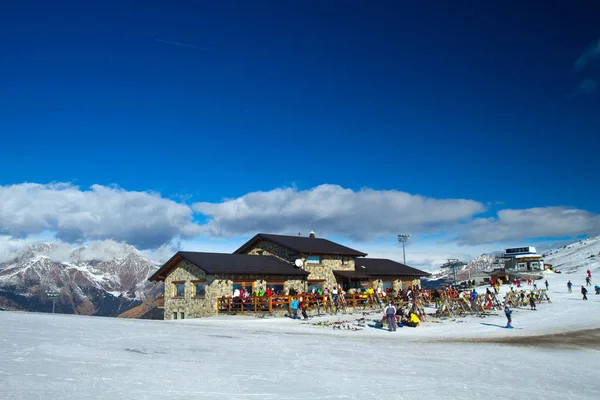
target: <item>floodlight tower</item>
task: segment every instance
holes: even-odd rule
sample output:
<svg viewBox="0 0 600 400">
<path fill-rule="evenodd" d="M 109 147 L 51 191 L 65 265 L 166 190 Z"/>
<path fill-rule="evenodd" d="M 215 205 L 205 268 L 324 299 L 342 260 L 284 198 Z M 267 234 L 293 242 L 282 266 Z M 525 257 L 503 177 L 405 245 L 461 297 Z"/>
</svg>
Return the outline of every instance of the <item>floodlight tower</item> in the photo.
<svg viewBox="0 0 600 400">
<path fill-rule="evenodd" d="M 405 248 L 405 244 L 408 240 L 410 237 L 410 235 L 408 234 L 398 234 L 398 241 L 402 243 L 403 249 L 403 261 L 404 265 L 406 265 Z"/>
<path fill-rule="evenodd" d="M 53 305 L 52 312 L 54 315 L 55 309 L 55 305 L 57 297 L 60 295 L 60 292 L 56 290 L 46 290 L 46 295 L 51 298 L 53 299 Z"/>
</svg>

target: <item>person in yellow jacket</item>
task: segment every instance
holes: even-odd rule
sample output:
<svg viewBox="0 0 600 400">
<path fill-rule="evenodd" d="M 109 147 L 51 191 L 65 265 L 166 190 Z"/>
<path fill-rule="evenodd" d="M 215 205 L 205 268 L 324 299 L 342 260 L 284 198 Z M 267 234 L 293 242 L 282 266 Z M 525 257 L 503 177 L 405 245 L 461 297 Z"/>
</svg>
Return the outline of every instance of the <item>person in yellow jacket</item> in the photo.
<svg viewBox="0 0 600 400">
<path fill-rule="evenodd" d="M 410 311 L 409 321 L 404 324 L 410 327 L 415 327 L 420 326 L 420 321 L 418 317 L 415 312 Z"/>
</svg>

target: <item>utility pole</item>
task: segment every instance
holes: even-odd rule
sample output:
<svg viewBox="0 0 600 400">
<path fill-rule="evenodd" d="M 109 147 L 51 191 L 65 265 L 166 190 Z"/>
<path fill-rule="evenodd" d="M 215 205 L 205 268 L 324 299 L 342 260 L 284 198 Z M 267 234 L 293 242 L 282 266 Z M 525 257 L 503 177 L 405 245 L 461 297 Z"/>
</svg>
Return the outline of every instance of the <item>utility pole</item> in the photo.
<svg viewBox="0 0 600 400">
<path fill-rule="evenodd" d="M 53 315 L 55 311 L 55 305 L 57 297 L 60 295 L 60 292 L 56 290 L 49 290 L 51 289 L 47 290 L 46 291 L 47 296 L 53 299 L 53 304 L 52 311 Z"/>
<path fill-rule="evenodd" d="M 403 262 L 405 266 L 406 264 L 405 247 L 405 243 L 407 242 L 410 237 L 410 235 L 408 234 L 398 234 L 398 241 L 402 243 L 403 249 Z"/>
</svg>

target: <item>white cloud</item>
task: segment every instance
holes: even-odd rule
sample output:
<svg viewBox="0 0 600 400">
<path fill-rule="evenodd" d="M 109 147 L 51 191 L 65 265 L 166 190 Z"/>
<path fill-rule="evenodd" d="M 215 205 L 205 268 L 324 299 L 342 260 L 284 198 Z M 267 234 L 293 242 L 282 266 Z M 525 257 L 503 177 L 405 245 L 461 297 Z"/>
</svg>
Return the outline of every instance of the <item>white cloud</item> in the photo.
<svg viewBox="0 0 600 400">
<path fill-rule="evenodd" d="M 136 252 L 135 247 L 112 240 L 95 240 L 97 241 L 92 241 L 80 247 L 76 248 L 71 247 L 71 251 L 75 250 L 75 252 L 70 255 L 72 259 L 79 261 L 103 261 L 107 262 L 117 258 L 124 258 L 129 254 Z"/>
<path fill-rule="evenodd" d="M 206 234 L 213 236 L 248 236 L 261 232 L 294 234 L 314 230 L 320 236 L 340 235 L 359 241 L 364 241 L 387 235 L 395 235 L 401 231 L 415 232 L 434 232 L 446 226 L 470 219 L 476 214 L 485 210 L 484 205 L 473 200 L 457 199 L 435 199 L 393 190 L 381 190 L 365 189 L 355 191 L 335 185 L 324 184 L 309 190 L 300 191 L 294 188 L 285 188 L 262 192 L 252 192 L 236 199 L 227 199 L 220 203 L 212 203 L 202 202 L 193 204 L 194 210 L 208 217 L 209 221 L 202 227 Z"/>
<path fill-rule="evenodd" d="M 46 231 L 54 232 L 59 239 L 69 242 L 98 239 L 110 239 L 126 242 L 141 248 L 155 248 L 177 237 L 194 237 L 200 233 L 200 227 L 192 221 L 193 213 L 190 207 L 162 197 L 156 193 L 128 191 L 119 188 L 94 185 L 87 191 L 68 183 L 38 184 L 32 182 L 7 186 L 0 186 L 0 234 L 22 237 Z"/>
<path fill-rule="evenodd" d="M 595 42 L 591 43 L 580 55 L 574 64 L 575 68 L 580 70 L 585 68 L 592 62 L 596 60 L 600 59 L 600 38 Z"/>
<path fill-rule="evenodd" d="M 543 207 L 518 210 L 508 209 L 499 211 L 496 218 L 479 218 L 465 224 L 458 239 L 458 243 L 471 245 L 476 244 L 508 241 L 521 240 L 530 238 L 574 236 L 584 234 L 594 234 L 600 231 L 600 215 L 583 210 L 563 207 Z"/>
<path fill-rule="evenodd" d="M 182 250 L 190 251 L 194 251 L 193 249 L 183 248 L 179 242 L 170 242 L 166 243 L 155 249 L 149 249 L 140 251 L 141 254 L 150 260 L 159 263 L 163 263 L 170 259 L 177 251 Z"/>
<path fill-rule="evenodd" d="M 86 248 L 78 250 L 78 258 L 85 260 L 108 260 L 131 251 L 125 243 L 135 246 L 146 256 L 157 262 L 165 261 L 180 249 L 193 251 L 232 252 L 257 232 L 293 234 L 315 231 L 319 237 L 326 237 L 375 256 L 402 261 L 401 248 L 395 240 L 397 233 L 410 233 L 416 240 L 407 247 L 407 263 L 418 268 L 426 269 L 435 268 L 449 258 L 467 259 L 487 251 L 501 250 L 509 242 L 515 245 L 538 238 L 559 238 L 600 232 L 600 215 L 583 210 L 560 207 L 533 208 L 521 210 L 503 209 L 493 218 L 473 218 L 486 207 L 477 201 L 461 199 L 434 199 L 393 190 L 364 189 L 355 191 L 335 185 L 321 185 L 309 190 L 286 188 L 250 193 L 235 199 L 227 199 L 219 203 L 197 203 L 191 206 L 165 198 L 156 193 L 126 191 L 122 189 L 95 185 L 86 191 L 67 183 L 47 184 L 24 183 L 0 188 L 0 262 L 22 254 L 29 245 L 40 242 L 52 242 L 53 246 L 44 250 L 48 256 L 59 261 L 67 260 L 76 246 L 86 242 Z M 194 222 L 194 210 L 208 218 L 203 226 Z"/>
<path fill-rule="evenodd" d="M 433 245 L 430 251 L 408 251 L 406 259 L 406 264 L 411 267 L 423 270 L 429 272 L 439 270 L 441 265 L 454 258 L 467 261 L 472 259 L 473 255 L 466 252 L 446 252 L 434 251 L 435 247 Z M 403 264 L 403 256 L 402 251 L 395 251 L 390 249 L 382 248 L 381 249 L 368 251 L 368 258 L 380 258 L 389 259 Z"/>
<path fill-rule="evenodd" d="M 0 263 L 9 261 L 21 256 L 28 246 L 34 243 L 34 240 L 29 238 L 14 238 L 10 236 L 0 235 Z"/>
</svg>

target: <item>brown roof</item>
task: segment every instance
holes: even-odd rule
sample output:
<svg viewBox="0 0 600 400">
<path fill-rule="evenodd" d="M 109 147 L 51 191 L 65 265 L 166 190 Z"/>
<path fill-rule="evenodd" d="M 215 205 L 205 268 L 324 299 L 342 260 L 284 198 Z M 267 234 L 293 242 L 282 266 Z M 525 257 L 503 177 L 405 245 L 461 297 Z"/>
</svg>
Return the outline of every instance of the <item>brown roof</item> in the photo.
<svg viewBox="0 0 600 400">
<path fill-rule="evenodd" d="M 367 280 L 371 278 L 365 273 L 358 271 L 344 271 L 334 270 L 333 272 L 336 277 L 339 277 L 344 278 L 350 280 Z"/>
<path fill-rule="evenodd" d="M 164 280 L 175 266 L 182 260 L 186 260 L 193 264 L 204 271 L 208 274 L 248 274 L 271 275 L 284 275 L 307 276 L 308 272 L 297 268 L 286 262 L 272 256 L 263 256 L 239 254 L 194 252 L 179 251 L 157 271 L 148 280 L 153 281 Z"/>
<path fill-rule="evenodd" d="M 367 258 L 357 258 L 355 261 L 355 270 L 366 274 L 370 276 L 413 276 L 418 277 L 431 275 L 430 273 L 410 267 L 398 262 L 389 259 Z"/>
<path fill-rule="evenodd" d="M 322 238 L 298 236 L 279 235 L 271 234 L 259 233 L 234 252 L 234 254 L 241 254 L 247 252 L 253 246 L 261 240 L 269 241 L 296 252 L 306 254 L 331 255 L 358 257 L 363 257 L 368 254 L 359 251 Z"/>
</svg>

